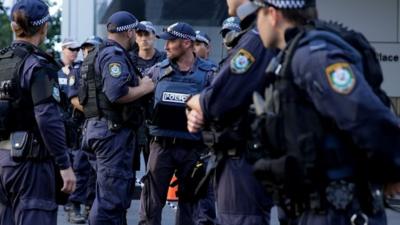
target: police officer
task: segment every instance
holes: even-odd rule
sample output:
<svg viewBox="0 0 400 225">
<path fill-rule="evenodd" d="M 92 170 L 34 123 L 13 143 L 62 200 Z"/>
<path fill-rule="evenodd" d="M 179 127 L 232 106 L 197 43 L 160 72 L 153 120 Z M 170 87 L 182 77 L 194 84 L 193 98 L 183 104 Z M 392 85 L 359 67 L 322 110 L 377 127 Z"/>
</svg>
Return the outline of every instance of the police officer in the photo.
<svg viewBox="0 0 400 225">
<path fill-rule="evenodd" d="M 2 100 L 11 102 L 12 107 L 8 118 L 4 118 L 11 123 L 6 128 L 11 134 L 11 150 L 7 157 L 1 159 L 0 180 L 0 224 L 32 224 L 32 220 L 39 224 L 57 224 L 57 217 L 56 188 L 55 180 L 58 173 L 60 173 L 63 181 L 62 191 L 68 193 L 74 191 L 76 179 L 70 164 L 65 141 L 65 130 L 57 106 L 60 99 L 60 95 L 57 83 L 57 63 L 44 52 L 37 47 L 45 40 L 50 17 L 48 7 L 44 2 L 37 0 L 24 0 L 16 2 L 11 11 L 11 26 L 16 38 L 11 47 L 1 50 L 1 71 L 0 75 L 2 80 Z M 5 89 L 4 83 L 8 83 L 7 79 L 12 83 Z"/>
<path fill-rule="evenodd" d="M 211 45 L 210 47 L 211 40 L 209 36 L 205 33 L 199 30 L 196 30 L 196 40 L 194 45 L 195 55 L 199 57 L 206 60 L 209 60 L 209 56 L 211 51 Z"/>
<path fill-rule="evenodd" d="M 105 47 L 100 49 L 94 62 L 90 62 L 92 56 L 90 52 L 83 64 L 90 63 L 86 69 L 81 70 L 82 79 L 88 82 L 87 85 L 96 84 L 96 86 L 88 86 L 87 95 L 87 102 L 84 101 L 84 96 L 80 94 L 79 99 L 83 106 L 84 112 L 87 119 L 84 128 L 83 142 L 82 146 L 85 151 L 93 151 L 96 155 L 96 165 L 97 173 L 96 196 L 89 217 L 89 222 L 94 225 L 103 224 L 126 224 L 126 210 L 130 207 L 135 182 L 132 162 L 134 153 L 133 145 L 134 135 L 134 130 L 139 122 L 135 104 L 138 99 L 152 91 L 154 87 L 152 80 L 147 77 L 140 79 L 134 71 L 134 66 L 130 60 L 128 51 L 135 40 L 135 31 L 138 21 L 131 13 L 124 11 L 119 11 L 110 16 L 107 23 L 108 39 L 104 42 Z M 98 80 L 85 80 L 93 78 Z"/>
<path fill-rule="evenodd" d="M 399 192 L 399 163 L 400 131 L 399 120 L 384 104 L 380 95 L 372 86 L 370 71 L 364 70 L 361 52 L 356 51 L 345 39 L 333 30 L 318 29 L 317 10 L 314 0 L 259 0 L 254 3 L 260 7 L 257 23 L 264 46 L 282 48 L 282 53 L 270 67 L 275 73 L 274 85 L 267 88 L 268 93 L 274 92 L 274 97 L 267 101 L 267 115 L 283 119 L 276 129 L 284 129 L 282 135 L 273 136 L 274 131 L 267 125 L 264 140 L 268 140 L 269 152 L 276 156 L 263 159 L 257 162 L 254 167 L 258 177 L 268 177 L 271 183 L 270 190 L 284 184 L 279 196 L 286 203 L 280 205 L 295 223 L 303 224 L 386 224 L 386 218 L 383 206 L 383 193 L 391 195 Z M 266 116 L 267 124 L 274 123 L 272 117 Z M 276 109 L 277 102 L 283 103 Z"/>
<path fill-rule="evenodd" d="M 90 164 L 88 157 L 95 158 L 94 154 L 82 151 L 80 148 L 81 144 L 81 138 L 78 137 L 76 141 L 76 148 L 73 152 L 73 166 L 77 179 L 76 190 L 71 195 L 69 199 L 72 204 L 72 208 L 68 214 L 68 221 L 75 224 L 85 223 L 88 217 L 95 195 L 95 189 L 96 175 L 94 169 Z M 84 120 L 83 109 L 79 102 L 78 96 L 79 92 L 80 72 L 80 66 L 72 69 L 68 77 L 68 98 L 73 107 L 71 115 L 72 120 L 76 126 L 78 135 L 81 136 L 81 131 Z M 97 46 L 101 45 L 103 41 L 101 38 L 94 36 L 90 36 L 81 46 L 82 52 L 84 59 L 88 54 L 88 52 Z M 83 213 L 81 213 L 81 205 L 85 205 Z"/>
<path fill-rule="evenodd" d="M 204 140 L 213 146 L 215 153 L 219 158 L 223 158 L 217 166 L 215 180 L 216 189 L 215 191 L 219 224 L 269 224 L 269 214 L 271 206 L 271 200 L 264 192 L 261 185 L 252 174 L 251 161 L 246 153 L 245 137 L 247 133 L 245 116 L 251 102 L 251 94 L 255 91 L 263 91 L 264 71 L 270 59 L 275 55 L 274 51 L 263 48 L 258 32 L 254 27 L 255 17 L 254 7 L 247 7 L 252 3 L 233 0 L 228 0 L 229 15 L 238 15 L 241 19 L 242 32 L 234 41 L 236 45 L 230 52 L 228 58 L 222 66 L 211 86 L 202 91 L 199 95 L 192 96 L 186 104 L 191 109 L 188 115 L 188 129 L 192 132 L 197 132 L 203 127 L 205 122 L 209 123 L 212 130 L 217 132 L 203 132 Z M 216 139 L 213 137 L 222 137 Z"/>
<path fill-rule="evenodd" d="M 223 21 L 222 26 L 220 33 L 223 39 L 223 43 L 225 47 L 229 50 L 231 49 L 234 44 L 232 42 L 237 36 L 241 31 L 240 22 L 240 18 L 236 16 L 232 16 L 234 17 L 229 17 Z"/>
<path fill-rule="evenodd" d="M 138 25 L 136 29 L 136 41 L 138 48 L 136 52 L 131 52 L 132 60 L 136 66 L 142 74 L 147 74 L 148 70 L 157 63 L 163 61 L 166 57 L 166 52 L 157 50 L 154 45 L 156 40 L 156 31 L 154 25 L 149 21 L 141 21 Z"/>
<path fill-rule="evenodd" d="M 66 94 L 68 91 L 68 76 L 73 68 L 77 69 L 79 66 L 80 62 L 76 62 L 77 57 L 80 50 L 80 45 L 78 42 L 71 38 L 65 38 L 62 43 L 61 48 L 62 46 L 62 57 L 59 62 L 60 62 L 62 66 L 62 70 L 59 71 L 58 76 L 58 81 L 60 85 L 62 92 Z"/>
<path fill-rule="evenodd" d="M 156 31 L 154 25 L 149 21 L 141 21 L 138 25 L 136 29 L 136 43 L 139 47 L 137 49 L 130 52 L 132 60 L 134 64 L 140 72 L 144 75 L 148 73 L 149 69 L 157 63 L 162 61 L 166 58 L 166 54 L 164 51 L 160 51 L 154 47 L 156 39 Z M 137 156 L 135 156 L 135 166 L 137 170 L 140 170 L 140 152 L 142 152 L 144 157 L 145 164 L 147 165 L 149 154 L 149 144 L 150 138 L 148 133 L 148 129 L 144 123 L 139 129 L 138 132 L 137 143 L 139 151 L 136 151 Z M 144 116 L 149 119 L 150 110 L 146 109 L 144 112 Z M 148 99 L 148 103 L 149 107 L 152 107 L 151 99 Z"/>
<path fill-rule="evenodd" d="M 150 153 L 147 173 L 143 179 L 144 185 L 141 197 L 140 218 L 139 224 L 148 224 L 157 225 L 161 224 L 161 213 L 166 201 L 167 193 L 172 176 L 175 171 L 179 184 L 178 205 L 179 209 L 176 224 L 195 224 L 192 218 L 192 208 L 190 204 L 194 203 L 193 193 L 194 189 L 191 174 L 201 152 L 205 149 L 199 133 L 193 134 L 189 133 L 186 128 L 185 107 L 185 100 L 191 95 L 199 92 L 209 84 L 215 69 L 211 64 L 195 56 L 193 51 L 196 34 L 192 27 L 186 23 L 179 22 L 171 25 L 157 37 L 166 40 L 165 48 L 168 58 L 155 66 L 150 70 L 149 74 L 156 83 L 154 111 L 149 129 L 153 138 L 150 145 Z"/>
</svg>

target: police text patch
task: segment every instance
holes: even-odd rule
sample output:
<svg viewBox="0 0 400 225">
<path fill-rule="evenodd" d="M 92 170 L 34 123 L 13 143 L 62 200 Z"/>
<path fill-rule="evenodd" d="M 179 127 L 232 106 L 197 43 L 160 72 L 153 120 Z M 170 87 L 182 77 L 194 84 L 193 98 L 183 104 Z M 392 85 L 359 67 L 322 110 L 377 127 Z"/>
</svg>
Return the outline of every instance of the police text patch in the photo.
<svg viewBox="0 0 400 225">
<path fill-rule="evenodd" d="M 109 66 L 109 72 L 111 76 L 116 77 L 116 78 L 120 76 L 122 72 L 121 65 L 120 63 L 110 63 Z"/>
<path fill-rule="evenodd" d="M 167 92 L 163 92 L 162 99 L 163 102 L 183 103 L 185 103 L 188 98 L 191 95 L 187 94 L 179 93 Z"/>
<path fill-rule="evenodd" d="M 254 62 L 255 60 L 254 56 L 251 53 L 244 49 L 240 49 L 232 59 L 231 58 L 230 67 L 232 72 L 237 74 L 241 74 L 247 72 L 248 70 Z"/>
<path fill-rule="evenodd" d="M 325 71 L 330 87 L 337 93 L 346 95 L 350 93 L 353 89 L 356 83 L 356 80 L 353 72 L 349 64 L 347 63 L 336 63 L 327 67 Z"/>
</svg>

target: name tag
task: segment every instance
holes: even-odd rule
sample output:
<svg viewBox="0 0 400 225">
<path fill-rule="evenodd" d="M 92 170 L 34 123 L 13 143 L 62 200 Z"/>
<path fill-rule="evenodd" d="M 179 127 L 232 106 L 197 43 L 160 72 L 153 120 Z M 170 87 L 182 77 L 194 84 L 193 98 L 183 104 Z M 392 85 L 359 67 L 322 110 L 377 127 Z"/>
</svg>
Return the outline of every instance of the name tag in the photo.
<svg viewBox="0 0 400 225">
<path fill-rule="evenodd" d="M 185 103 L 188 98 L 191 95 L 187 94 L 178 93 L 168 92 L 163 92 L 162 99 L 162 101 L 166 102 L 181 103 Z"/>
<path fill-rule="evenodd" d="M 67 85 L 68 83 L 68 82 L 67 78 L 58 78 L 58 81 L 60 85 Z"/>
</svg>

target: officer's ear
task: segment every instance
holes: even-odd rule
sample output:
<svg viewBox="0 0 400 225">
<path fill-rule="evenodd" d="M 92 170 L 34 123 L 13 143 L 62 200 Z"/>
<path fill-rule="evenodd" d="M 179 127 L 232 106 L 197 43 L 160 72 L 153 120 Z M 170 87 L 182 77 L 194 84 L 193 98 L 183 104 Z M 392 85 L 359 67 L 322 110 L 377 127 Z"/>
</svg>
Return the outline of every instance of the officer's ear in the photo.
<svg viewBox="0 0 400 225">
<path fill-rule="evenodd" d="M 182 39 L 183 46 L 186 48 L 194 48 L 194 41 L 189 40 L 185 39 L 183 41 Z"/>
<path fill-rule="evenodd" d="M 271 7 L 269 7 L 262 9 L 264 13 L 268 16 L 272 26 L 275 27 L 277 26 L 279 22 L 282 17 L 282 14 L 276 8 L 269 6 Z"/>
</svg>

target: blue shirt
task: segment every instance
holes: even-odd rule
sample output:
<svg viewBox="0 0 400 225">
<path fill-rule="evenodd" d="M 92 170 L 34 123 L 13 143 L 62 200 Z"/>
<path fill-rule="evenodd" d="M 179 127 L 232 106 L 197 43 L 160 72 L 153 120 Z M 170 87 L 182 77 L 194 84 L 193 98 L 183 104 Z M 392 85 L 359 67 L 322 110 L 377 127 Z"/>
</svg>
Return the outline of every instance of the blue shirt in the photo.
<svg viewBox="0 0 400 225">
<path fill-rule="evenodd" d="M 140 58 L 137 51 L 131 52 L 131 58 L 134 64 L 138 69 L 141 73 L 141 74 L 146 75 L 149 71 L 151 67 L 158 63 L 162 61 L 167 57 L 165 52 L 157 51 L 159 50 L 155 49 L 155 53 L 153 57 L 151 59 L 147 60 Z"/>
<path fill-rule="evenodd" d="M 106 40 L 105 43 L 106 47 L 101 51 L 96 59 L 96 73 L 102 76 L 103 87 L 102 91 L 103 91 L 110 102 L 113 103 L 121 97 L 125 96 L 129 92 L 129 87 L 133 87 L 139 85 L 137 74 L 134 73 L 134 67 L 132 61 L 130 60 L 128 52 L 125 51 L 123 47 L 116 42 L 112 40 Z"/>
<path fill-rule="evenodd" d="M 65 141 L 65 128 L 61 117 L 61 113 L 57 104 L 56 101 L 52 102 L 46 102 L 41 104 L 35 105 L 33 110 L 35 117 L 41 136 L 36 138 L 42 138 L 45 147 L 53 156 L 60 169 L 67 169 L 70 165 L 69 158 L 67 154 L 67 147 Z M 35 54 L 33 54 L 27 58 L 22 69 L 21 82 L 21 88 L 29 93 L 30 93 L 31 84 L 32 80 L 36 78 L 36 76 L 43 76 L 43 74 L 36 72 L 46 67 L 49 62 L 44 58 Z M 57 79 L 57 74 L 48 74 L 49 79 Z M 31 45 L 24 42 L 16 41 L 13 43 L 22 43 L 27 45 Z"/>
<path fill-rule="evenodd" d="M 366 151 L 369 156 L 376 159 L 385 165 L 385 170 L 391 178 L 399 180 L 400 176 L 400 122 L 394 113 L 390 111 L 374 93 L 364 77 L 361 57 L 359 53 L 346 44 L 340 44 L 329 42 L 319 38 L 314 38 L 317 31 L 311 31 L 299 42 L 309 41 L 295 52 L 291 66 L 295 83 L 299 88 L 307 93 L 308 100 L 312 102 L 320 114 L 324 117 L 333 120 L 339 129 L 350 135 L 354 143 L 361 149 Z"/>
<path fill-rule="evenodd" d="M 225 62 L 221 67 L 210 86 L 201 92 L 200 97 L 200 104 L 205 117 L 206 121 L 223 121 L 226 123 L 230 123 L 234 121 L 243 114 L 246 113 L 252 101 L 252 95 L 254 91 L 263 92 L 265 86 L 266 80 L 264 72 L 269 62 L 275 56 L 276 51 L 264 48 L 258 33 L 257 29 L 252 29 L 243 35 L 236 46 L 231 51 Z"/>
</svg>

